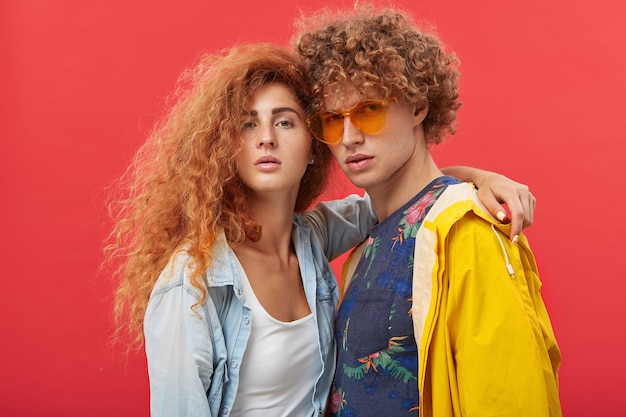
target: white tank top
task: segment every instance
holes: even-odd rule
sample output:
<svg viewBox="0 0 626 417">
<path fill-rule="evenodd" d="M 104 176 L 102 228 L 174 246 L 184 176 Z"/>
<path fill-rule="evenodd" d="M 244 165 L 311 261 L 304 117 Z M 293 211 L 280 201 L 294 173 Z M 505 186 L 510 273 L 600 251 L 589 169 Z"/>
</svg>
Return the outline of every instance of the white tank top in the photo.
<svg viewBox="0 0 626 417">
<path fill-rule="evenodd" d="M 316 411 L 313 402 L 313 393 L 315 384 L 322 371 L 322 364 L 319 352 L 318 334 L 312 314 L 291 322 L 281 322 L 268 314 L 257 299 L 241 265 L 239 265 L 242 279 L 243 294 L 252 311 L 252 323 L 251 332 L 240 368 L 238 389 L 231 416 L 236 417 L 297 417 L 314 415 Z"/>
</svg>

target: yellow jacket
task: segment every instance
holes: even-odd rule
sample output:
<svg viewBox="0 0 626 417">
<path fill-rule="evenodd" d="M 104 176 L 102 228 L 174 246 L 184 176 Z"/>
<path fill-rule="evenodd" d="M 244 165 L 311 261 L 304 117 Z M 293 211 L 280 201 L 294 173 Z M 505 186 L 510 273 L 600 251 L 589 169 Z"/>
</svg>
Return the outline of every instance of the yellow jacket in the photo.
<svg viewBox="0 0 626 417">
<path fill-rule="evenodd" d="M 524 236 L 514 245 L 508 238 L 508 226 L 496 222 L 478 200 L 473 184 L 464 183 L 449 186 L 431 208 L 416 237 L 413 284 L 413 303 L 412 312 L 416 339 L 419 347 L 420 417 L 478 416 L 561 416 L 557 374 L 561 358 L 548 315 L 540 294 L 541 285 L 533 255 Z"/>
</svg>

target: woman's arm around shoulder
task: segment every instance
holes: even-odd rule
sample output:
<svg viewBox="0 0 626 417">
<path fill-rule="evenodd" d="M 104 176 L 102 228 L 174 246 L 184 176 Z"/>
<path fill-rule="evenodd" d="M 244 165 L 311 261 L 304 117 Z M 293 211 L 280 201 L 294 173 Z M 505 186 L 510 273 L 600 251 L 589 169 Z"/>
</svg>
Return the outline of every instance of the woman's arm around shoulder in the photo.
<svg viewBox="0 0 626 417">
<path fill-rule="evenodd" d="M 366 194 L 362 197 L 354 194 L 340 200 L 335 200 L 319 203 L 311 210 L 304 214 L 307 219 L 312 230 L 319 238 L 324 246 L 324 252 L 330 261 L 360 243 L 368 236 L 369 229 L 376 223 L 377 219 L 371 205 L 370 197 Z"/>
</svg>

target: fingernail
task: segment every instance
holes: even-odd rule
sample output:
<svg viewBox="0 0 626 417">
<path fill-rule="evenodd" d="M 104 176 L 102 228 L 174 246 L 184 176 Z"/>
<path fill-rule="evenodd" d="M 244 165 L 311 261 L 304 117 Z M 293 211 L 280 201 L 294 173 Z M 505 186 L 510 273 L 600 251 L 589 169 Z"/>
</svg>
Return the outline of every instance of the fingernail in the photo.
<svg viewBox="0 0 626 417">
<path fill-rule="evenodd" d="M 496 215 L 497 218 L 502 222 L 506 218 L 506 214 L 503 212 L 502 211 L 498 211 Z"/>
<path fill-rule="evenodd" d="M 512 239 L 512 243 L 517 244 L 519 239 L 519 235 L 515 235 Z"/>
</svg>

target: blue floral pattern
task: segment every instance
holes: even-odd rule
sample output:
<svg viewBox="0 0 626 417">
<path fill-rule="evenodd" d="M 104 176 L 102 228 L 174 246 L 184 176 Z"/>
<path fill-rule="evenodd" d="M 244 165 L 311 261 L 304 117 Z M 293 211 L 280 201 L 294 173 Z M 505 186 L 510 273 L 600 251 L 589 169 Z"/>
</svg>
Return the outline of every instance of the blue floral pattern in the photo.
<svg viewBox="0 0 626 417">
<path fill-rule="evenodd" d="M 436 179 L 404 206 L 386 219 L 372 228 L 369 237 L 337 315 L 336 334 L 338 345 L 338 364 L 330 400 L 331 415 L 336 417 L 399 415 L 419 416 L 419 395 L 417 387 L 418 357 L 411 316 L 413 257 L 416 234 L 430 208 L 449 184 L 458 183 L 456 179 L 449 177 L 441 177 Z"/>
</svg>

